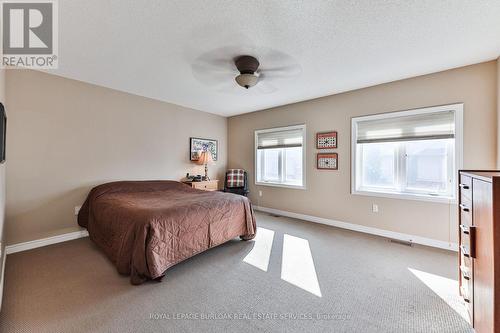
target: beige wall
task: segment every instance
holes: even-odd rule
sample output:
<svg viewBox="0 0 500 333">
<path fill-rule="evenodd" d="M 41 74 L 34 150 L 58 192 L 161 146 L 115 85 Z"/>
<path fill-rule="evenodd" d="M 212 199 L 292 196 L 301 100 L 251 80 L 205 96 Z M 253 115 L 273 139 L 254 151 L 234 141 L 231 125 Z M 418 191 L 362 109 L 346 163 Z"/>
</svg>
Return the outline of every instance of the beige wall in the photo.
<svg viewBox="0 0 500 333">
<path fill-rule="evenodd" d="M 181 179 L 187 172 L 202 173 L 203 168 L 189 162 L 189 136 L 219 139 L 219 161 L 209 169 L 212 177 L 224 175 L 227 157 L 227 122 L 226 118 L 120 92 L 35 71 L 11 70 L 7 73 L 8 125 L 7 149 L 8 153 L 6 224 L 7 243 L 12 244 L 78 230 L 73 207 L 82 204 L 90 188 L 94 185 L 114 180 L 151 179 Z"/>
<path fill-rule="evenodd" d="M 496 63 L 497 61 L 497 78 L 496 82 L 497 92 L 497 169 L 500 169 L 500 133 L 498 132 L 500 129 L 500 57 L 498 57 Z"/>
<path fill-rule="evenodd" d="M 0 263 L 1 265 L 1 260 L 4 254 L 5 238 L 5 227 L 4 223 L 5 217 L 5 179 L 6 163 L 2 163 L 0 166 L 0 243 Z M 0 68 L 0 102 L 6 106 L 5 89 L 5 70 Z M 0 274 L 1 278 L 4 274 Z M 0 298 L 0 305 L 1 303 L 1 296 Z"/>
<path fill-rule="evenodd" d="M 0 166 L 0 309 L 2 304 L 2 299 L 4 279 L 4 268 L 3 263 L 6 255 L 5 252 L 6 241 L 5 232 L 5 179 L 6 163 L 2 163 Z M 5 70 L 0 68 L 0 102 L 6 104 L 5 91 Z"/>
<path fill-rule="evenodd" d="M 249 171 L 251 183 L 250 189 L 252 202 L 256 205 L 347 222 L 449 242 L 456 242 L 456 207 L 452 205 L 417 201 L 370 197 L 350 194 L 350 117 L 460 102 L 464 102 L 464 168 L 494 168 L 496 164 L 496 131 L 497 125 L 496 84 L 497 66 L 495 61 L 480 64 L 381 85 L 359 90 L 228 118 L 228 167 L 243 168 Z M 307 124 L 307 190 L 277 188 L 254 185 L 254 130 L 302 123 Z M 314 147 L 315 133 L 329 130 L 338 130 L 339 171 L 320 171 L 315 169 L 315 155 L 317 151 Z M 372 203 L 379 204 L 379 213 L 371 213 Z M 258 189 L 264 193 L 262 197 L 258 197 Z"/>
</svg>

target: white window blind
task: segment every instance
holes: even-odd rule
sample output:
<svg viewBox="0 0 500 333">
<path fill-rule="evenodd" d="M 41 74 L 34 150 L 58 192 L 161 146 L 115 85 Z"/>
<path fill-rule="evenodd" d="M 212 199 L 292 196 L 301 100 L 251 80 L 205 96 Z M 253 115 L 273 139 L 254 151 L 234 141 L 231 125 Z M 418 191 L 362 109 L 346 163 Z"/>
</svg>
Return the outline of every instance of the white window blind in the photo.
<svg viewBox="0 0 500 333">
<path fill-rule="evenodd" d="M 257 133 L 257 148 L 260 149 L 290 148 L 293 147 L 301 147 L 303 143 L 303 128 L 297 129 L 290 129 L 277 131 L 263 132 Z"/>
<path fill-rule="evenodd" d="M 413 115 L 390 117 L 379 119 L 364 120 L 357 123 L 357 143 L 391 142 L 402 141 L 449 139 L 455 137 L 455 113 L 452 111 L 441 111 L 443 112 L 425 113 Z"/>
</svg>

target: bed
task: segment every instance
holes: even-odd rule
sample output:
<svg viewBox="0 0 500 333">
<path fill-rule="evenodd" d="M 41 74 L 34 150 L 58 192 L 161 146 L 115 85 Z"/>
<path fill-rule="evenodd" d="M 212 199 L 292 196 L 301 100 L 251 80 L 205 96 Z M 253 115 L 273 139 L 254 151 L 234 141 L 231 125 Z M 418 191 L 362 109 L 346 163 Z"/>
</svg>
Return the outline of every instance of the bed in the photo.
<svg viewBox="0 0 500 333">
<path fill-rule="evenodd" d="M 162 278 L 168 268 L 186 259 L 237 237 L 246 240 L 254 238 L 256 233 L 256 222 L 250 202 L 248 198 L 230 193 L 201 191 L 175 181 L 121 181 L 99 185 L 91 190 L 78 215 L 78 224 L 88 230 L 91 239 L 110 259 L 116 266 L 119 274 L 130 275 L 131 284 L 140 284 L 148 280 Z"/>
</svg>

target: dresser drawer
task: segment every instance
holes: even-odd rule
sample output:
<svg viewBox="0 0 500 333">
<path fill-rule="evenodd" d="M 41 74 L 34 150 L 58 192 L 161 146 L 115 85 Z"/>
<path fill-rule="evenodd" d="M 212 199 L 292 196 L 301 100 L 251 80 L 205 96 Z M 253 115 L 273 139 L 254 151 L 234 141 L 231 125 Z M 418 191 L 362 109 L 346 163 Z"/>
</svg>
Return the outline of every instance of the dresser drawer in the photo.
<svg viewBox="0 0 500 333">
<path fill-rule="evenodd" d="M 460 246 L 463 246 L 464 250 L 465 248 L 465 253 L 469 254 L 470 256 L 471 250 L 470 233 L 467 231 L 463 231 L 468 227 L 465 225 L 461 225 L 460 228 L 460 234 L 461 232 L 460 241 Z"/>
<path fill-rule="evenodd" d="M 472 178 L 468 176 L 464 175 L 460 175 L 460 180 L 459 184 L 460 190 L 460 195 L 461 201 L 465 196 L 465 198 L 472 199 Z"/>
<path fill-rule="evenodd" d="M 465 281 L 460 288 L 460 294 L 463 300 L 468 313 L 469 319 L 472 324 L 473 321 L 473 308 L 474 310 L 473 299 L 472 288 L 473 284 L 469 281 Z"/>
<path fill-rule="evenodd" d="M 217 187 L 218 182 L 216 181 L 204 181 L 202 182 L 194 182 L 192 183 L 192 187 L 200 190 L 211 191 L 216 191 L 218 186 Z"/>
<path fill-rule="evenodd" d="M 460 268 L 460 277 L 462 280 L 462 285 L 467 284 L 468 286 L 469 289 L 471 287 L 469 286 L 472 281 L 472 270 L 471 268 L 464 265 L 461 265 Z"/>
<path fill-rule="evenodd" d="M 461 289 L 460 287 L 460 292 L 463 299 L 465 303 L 469 303 L 470 305 L 472 298 L 470 292 L 469 283 L 467 280 L 466 283 L 462 285 Z"/>
<path fill-rule="evenodd" d="M 466 267 L 467 268 L 471 271 L 472 271 L 472 258 L 469 256 L 464 256 L 464 255 L 461 250 L 462 249 L 459 249 L 460 261 L 460 266 Z"/>
<path fill-rule="evenodd" d="M 469 198 L 465 197 L 462 197 L 460 201 L 459 207 L 460 213 L 460 223 L 464 225 L 468 225 L 469 226 L 473 224 L 472 215 L 472 202 Z"/>
</svg>

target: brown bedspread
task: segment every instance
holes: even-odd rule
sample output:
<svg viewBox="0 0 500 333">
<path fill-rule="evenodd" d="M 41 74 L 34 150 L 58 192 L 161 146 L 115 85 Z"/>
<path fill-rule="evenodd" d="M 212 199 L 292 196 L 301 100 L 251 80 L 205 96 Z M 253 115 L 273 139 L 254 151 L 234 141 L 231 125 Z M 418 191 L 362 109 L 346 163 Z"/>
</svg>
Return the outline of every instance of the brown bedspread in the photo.
<svg viewBox="0 0 500 333">
<path fill-rule="evenodd" d="M 181 183 L 173 181 L 122 181 L 100 185 L 92 189 L 78 215 L 78 225 L 87 228 L 91 239 L 101 248 L 117 267 L 119 273 L 131 276 L 131 284 L 139 284 L 149 279 L 155 279 L 163 276 L 168 268 L 194 255 L 239 236 L 246 240 L 254 238 L 256 231 L 256 222 L 250 202 L 246 197 L 220 192 L 208 192 L 194 189 Z"/>
</svg>

